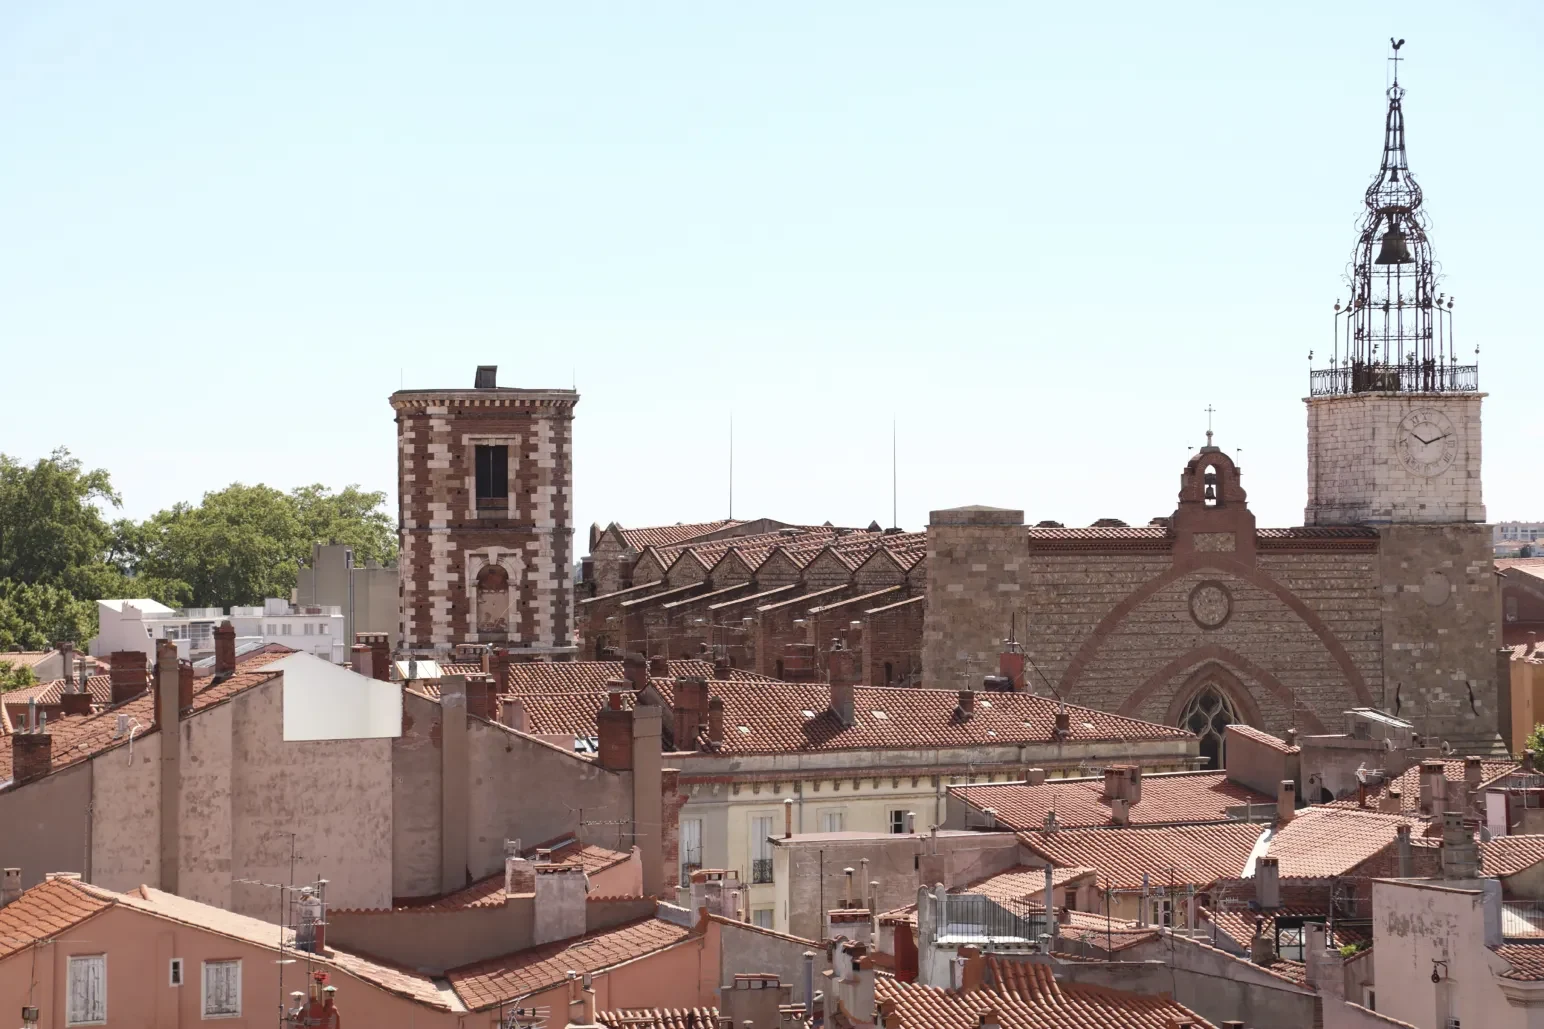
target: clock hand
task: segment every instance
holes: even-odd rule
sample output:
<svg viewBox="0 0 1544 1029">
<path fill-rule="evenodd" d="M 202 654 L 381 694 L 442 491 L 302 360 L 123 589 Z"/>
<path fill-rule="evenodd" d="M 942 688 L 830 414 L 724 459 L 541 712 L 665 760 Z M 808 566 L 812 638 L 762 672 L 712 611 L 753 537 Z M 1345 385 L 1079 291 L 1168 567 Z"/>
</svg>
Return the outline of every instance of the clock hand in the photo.
<svg viewBox="0 0 1544 1029">
<path fill-rule="evenodd" d="M 1428 445 L 1436 440 L 1428 440 L 1411 431 L 1411 436 L 1424 445 Z M 1443 438 L 1439 436 L 1437 439 Z"/>
</svg>

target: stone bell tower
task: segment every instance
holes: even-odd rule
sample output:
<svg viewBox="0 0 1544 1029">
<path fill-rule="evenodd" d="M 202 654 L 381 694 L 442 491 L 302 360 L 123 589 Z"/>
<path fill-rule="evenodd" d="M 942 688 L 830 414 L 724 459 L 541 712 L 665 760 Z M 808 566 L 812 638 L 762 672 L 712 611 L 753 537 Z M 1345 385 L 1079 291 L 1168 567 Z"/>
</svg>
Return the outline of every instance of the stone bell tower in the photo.
<svg viewBox="0 0 1544 1029">
<path fill-rule="evenodd" d="M 1399 41 L 1394 51 L 1396 74 L 1388 95 L 1381 166 L 1364 199 L 1366 209 L 1350 264 L 1348 300 L 1336 304 L 1336 341 L 1328 366 L 1311 371 L 1308 417 L 1308 492 L 1304 523 L 1309 526 L 1364 525 L 1378 527 L 1383 604 L 1383 673 L 1389 710 L 1415 722 L 1417 730 L 1475 748 L 1490 739 L 1498 725 L 1493 649 L 1497 646 L 1492 550 L 1481 490 L 1481 404 L 1477 364 L 1460 364 L 1453 338 L 1452 299 L 1439 289 L 1420 188 L 1408 168 L 1401 86 L 1397 78 Z"/>
</svg>

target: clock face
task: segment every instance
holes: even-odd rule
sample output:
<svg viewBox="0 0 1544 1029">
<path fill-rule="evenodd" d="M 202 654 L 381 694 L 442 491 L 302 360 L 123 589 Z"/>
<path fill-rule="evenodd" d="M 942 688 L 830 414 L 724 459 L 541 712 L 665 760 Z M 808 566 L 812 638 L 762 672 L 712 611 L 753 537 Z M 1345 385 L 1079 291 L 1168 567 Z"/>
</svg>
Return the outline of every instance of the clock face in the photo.
<svg viewBox="0 0 1544 1029">
<path fill-rule="evenodd" d="M 1425 477 L 1434 477 L 1448 470 L 1457 458 L 1459 441 L 1455 427 L 1445 415 L 1435 409 L 1417 409 L 1402 419 L 1396 432 L 1395 447 L 1400 461 L 1411 473 Z"/>
</svg>

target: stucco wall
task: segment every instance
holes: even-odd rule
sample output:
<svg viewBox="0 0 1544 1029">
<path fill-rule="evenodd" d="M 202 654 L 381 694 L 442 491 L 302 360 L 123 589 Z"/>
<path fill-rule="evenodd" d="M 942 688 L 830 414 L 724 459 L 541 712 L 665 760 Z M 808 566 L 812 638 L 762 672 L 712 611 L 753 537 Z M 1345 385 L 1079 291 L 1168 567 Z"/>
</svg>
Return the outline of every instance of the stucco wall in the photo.
<svg viewBox="0 0 1544 1029">
<path fill-rule="evenodd" d="M 430 896 L 440 893 L 441 781 L 441 759 L 438 704 L 414 693 L 403 692 L 403 734 L 392 743 L 392 893 L 399 898 Z"/>
<path fill-rule="evenodd" d="M 233 717 L 238 708 L 236 704 L 224 704 L 181 722 L 180 796 L 178 893 L 186 898 L 229 909 L 232 899 L 233 838 L 232 813 Z M 276 909 L 274 895 L 262 909 L 247 912 L 272 917 Z"/>
<path fill-rule="evenodd" d="M 159 819 L 160 797 L 159 738 L 153 733 L 147 738 L 136 734 L 132 747 L 125 744 L 100 755 L 92 761 L 92 882 L 114 890 L 127 891 L 141 885 L 160 885 Z"/>
<path fill-rule="evenodd" d="M 739 923 L 712 921 L 719 931 L 721 960 L 719 986 L 732 985 L 734 975 L 756 973 L 776 974 L 782 984 L 793 984 L 791 1003 L 805 1003 L 804 986 L 804 953 L 811 950 L 814 954 L 815 991 L 819 993 L 826 981 L 821 974 L 831 968 L 825 947 L 811 941 L 787 936 Z"/>
<path fill-rule="evenodd" d="M 1289 983 L 1256 966 L 1205 945 L 1185 942 L 1174 945 L 1162 939 L 1132 947 L 1120 954 L 1124 962 L 1155 962 L 1173 977 L 1167 990 L 1176 1000 L 1216 1025 L 1234 1019 L 1254 1029 L 1299 1029 L 1317 1024 L 1318 997 L 1311 990 Z M 1074 962 L 1067 973 L 1071 981 L 1096 982 L 1122 989 L 1117 972 L 1108 979 L 1079 977 L 1085 966 Z M 1120 968 L 1093 964 L 1094 968 Z"/>
<path fill-rule="evenodd" d="M 49 872 L 62 871 L 87 872 L 88 850 L 87 808 L 92 794 L 92 772 L 89 763 L 84 763 L 21 788 L 0 793 L 0 867 L 21 868 L 23 886 L 30 886 L 42 881 Z"/>
<path fill-rule="evenodd" d="M 1375 940 L 1374 955 L 1378 1013 L 1421 1026 L 1441 1025 L 1443 990 L 1449 993 L 1448 1015 L 1464 1024 L 1497 1029 L 1525 1024 L 1508 1004 L 1492 974 L 1509 966 L 1486 946 L 1500 943 L 1499 885 L 1496 880 L 1462 881 L 1411 881 L 1375 881 L 1372 890 Z M 1439 983 L 1432 983 L 1433 971 L 1439 972 Z M 1486 890 L 1493 894 L 1487 905 Z"/>
</svg>

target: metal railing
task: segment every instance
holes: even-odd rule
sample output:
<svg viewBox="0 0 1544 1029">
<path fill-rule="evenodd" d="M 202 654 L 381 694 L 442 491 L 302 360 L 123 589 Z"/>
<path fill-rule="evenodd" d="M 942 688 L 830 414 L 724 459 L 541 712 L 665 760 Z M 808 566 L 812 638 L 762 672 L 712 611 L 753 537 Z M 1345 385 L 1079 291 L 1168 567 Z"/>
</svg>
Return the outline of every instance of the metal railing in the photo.
<svg viewBox="0 0 1544 1029">
<path fill-rule="evenodd" d="M 938 931 L 939 937 L 1036 941 L 1047 925 L 1043 912 L 1037 909 L 1031 910 L 1025 902 L 999 902 L 987 896 L 975 894 L 946 894 Z"/>
<path fill-rule="evenodd" d="M 1340 395 L 1373 392 L 1418 393 L 1475 392 L 1479 390 L 1477 365 L 1461 366 L 1434 361 L 1412 362 L 1402 364 L 1375 364 L 1355 363 L 1342 366 L 1310 371 L 1310 396 Z"/>
<path fill-rule="evenodd" d="M 1502 904 L 1502 934 L 1504 938 L 1544 938 L 1544 905 L 1537 901 L 1509 900 Z"/>
<path fill-rule="evenodd" d="M 773 882 L 773 862 L 771 858 L 757 858 L 752 860 L 752 870 L 751 883 L 756 884 L 767 884 Z"/>
</svg>

